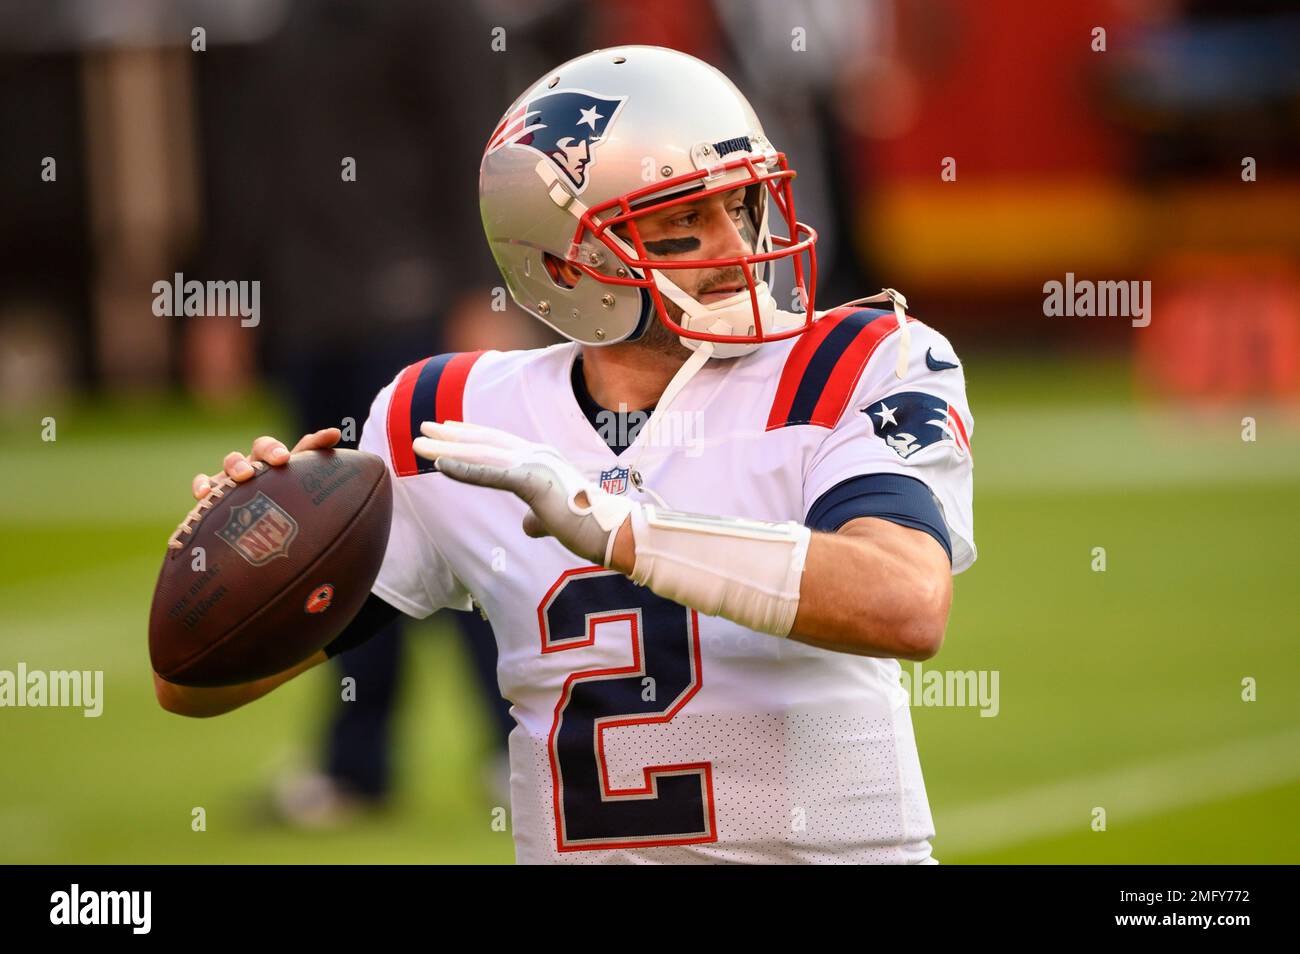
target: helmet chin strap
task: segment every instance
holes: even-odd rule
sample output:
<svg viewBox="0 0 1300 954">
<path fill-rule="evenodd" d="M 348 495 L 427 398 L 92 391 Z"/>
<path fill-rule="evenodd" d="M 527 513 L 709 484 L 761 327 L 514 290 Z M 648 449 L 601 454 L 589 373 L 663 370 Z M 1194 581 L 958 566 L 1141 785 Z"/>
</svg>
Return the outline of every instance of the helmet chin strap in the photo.
<svg viewBox="0 0 1300 954">
<path fill-rule="evenodd" d="M 671 509 L 661 496 L 645 484 L 638 467 L 647 449 L 657 444 L 658 427 L 666 411 L 682 390 L 710 358 L 738 357 L 755 351 L 763 342 L 718 342 L 679 336 L 680 342 L 693 352 L 669 382 L 650 417 L 643 426 L 641 446 L 629 467 L 629 477 L 636 489 L 653 498 L 660 507 Z M 753 301 L 748 289 L 711 305 L 704 305 L 684 291 L 659 271 L 655 271 L 655 281 L 661 292 L 680 307 L 684 313 L 681 325 L 689 330 L 722 335 L 749 334 L 753 321 Z M 797 324 L 793 316 L 783 319 L 765 281 L 755 282 L 755 290 L 759 303 L 761 327 L 766 334 Z"/>
<path fill-rule="evenodd" d="M 657 444 L 658 428 L 665 412 L 682 390 L 711 357 L 715 356 L 713 341 L 693 341 L 697 347 L 674 375 L 666 387 L 649 418 L 642 427 L 642 431 L 639 435 L 641 446 L 629 467 L 629 477 L 636 489 L 652 497 L 658 505 L 666 509 L 671 509 L 661 496 L 645 484 L 639 469 L 640 462 L 648 448 Z"/>
<path fill-rule="evenodd" d="M 892 288 L 885 288 L 875 295 L 851 300 L 837 307 L 844 307 L 860 304 L 881 303 L 889 300 L 892 304 L 899 331 L 899 351 L 895 371 L 896 377 L 901 380 L 905 377 L 910 357 L 910 332 L 905 311 L 908 302 L 903 294 Z"/>
<path fill-rule="evenodd" d="M 640 462 L 648 448 L 657 445 L 658 428 L 666 411 L 682 390 L 711 357 L 736 357 L 753 352 L 762 342 L 721 343 L 679 335 L 680 342 L 693 352 L 670 380 L 650 417 L 643 426 L 641 446 L 629 468 L 629 477 L 635 488 L 653 498 L 660 507 L 671 509 L 661 496 L 645 484 L 639 469 Z M 722 335 L 747 334 L 753 323 L 753 302 L 748 289 L 711 305 L 705 305 L 684 291 L 656 269 L 654 275 L 658 289 L 683 311 L 682 326 L 690 330 Z M 758 297 L 760 320 L 765 330 L 772 330 L 773 317 L 777 314 L 776 304 L 765 281 L 755 282 L 755 293 Z"/>
<path fill-rule="evenodd" d="M 683 317 L 680 323 L 687 331 L 723 335 L 748 335 L 755 334 L 753 298 L 747 288 L 723 300 L 705 305 L 684 291 L 660 271 L 655 269 L 654 278 L 659 291 L 682 310 Z M 765 281 L 756 281 L 753 294 L 758 301 L 760 327 L 766 335 L 790 326 L 780 318 L 775 302 Z M 722 358 L 736 357 L 753 352 L 763 342 L 713 342 L 712 356 Z M 698 352 L 703 341 L 683 335 L 678 338 L 688 348 Z"/>
</svg>

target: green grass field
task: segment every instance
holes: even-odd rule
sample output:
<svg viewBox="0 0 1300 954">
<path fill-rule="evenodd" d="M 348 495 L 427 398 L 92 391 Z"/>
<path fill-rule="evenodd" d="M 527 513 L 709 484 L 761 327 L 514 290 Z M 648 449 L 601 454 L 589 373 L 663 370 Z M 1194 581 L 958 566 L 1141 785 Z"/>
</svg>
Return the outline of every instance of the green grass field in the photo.
<svg viewBox="0 0 1300 954">
<path fill-rule="evenodd" d="M 1118 365 L 1013 364 L 968 358 L 975 431 L 977 564 L 959 579 L 946 648 L 924 668 L 998 670 L 1001 712 L 983 719 L 976 708 L 916 708 L 913 717 L 937 828 L 936 855 L 945 862 L 1295 862 L 1300 853 L 1300 664 L 1295 551 L 1300 532 L 1300 425 L 1295 412 L 1263 406 L 1178 414 L 1138 403 Z M 90 720 L 76 710 L 0 708 L 0 863 L 511 862 L 510 835 L 491 830 L 492 805 L 480 784 L 485 720 L 456 643 L 437 620 L 412 628 L 399 729 L 400 794 L 392 811 L 335 834 L 292 833 L 259 822 L 258 799 L 275 773 L 311 762 L 333 683 L 317 670 L 251 707 L 213 721 L 185 720 L 162 712 L 153 700 L 145 636 L 149 599 L 166 537 L 188 507 L 188 478 L 263 432 L 284 433 L 283 417 L 272 404 L 255 403 L 214 413 L 181 403 L 92 403 L 36 412 L 0 423 L 0 669 L 103 669 L 105 714 Z M 40 418 L 54 413 L 58 441 L 40 441 Z M 1241 417 L 1258 420 L 1258 441 L 1240 440 Z M 1106 548 L 1106 572 L 1091 570 L 1094 546 Z M 191 831 L 191 811 L 206 810 L 207 831 Z M 1256 680 L 1258 700 L 1242 701 L 1245 678 Z M 1106 812 L 1106 831 L 1090 828 L 1096 807 Z"/>
</svg>

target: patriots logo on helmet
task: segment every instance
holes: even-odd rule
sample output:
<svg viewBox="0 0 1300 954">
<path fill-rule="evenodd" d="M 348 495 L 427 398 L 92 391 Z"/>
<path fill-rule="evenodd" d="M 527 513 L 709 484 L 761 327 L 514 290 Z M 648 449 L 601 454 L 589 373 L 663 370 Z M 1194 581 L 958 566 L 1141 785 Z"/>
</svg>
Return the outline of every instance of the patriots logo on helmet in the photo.
<svg viewBox="0 0 1300 954">
<path fill-rule="evenodd" d="M 927 447 L 946 444 L 954 447 L 959 457 L 970 453 L 970 445 L 965 426 L 957 410 L 941 398 L 921 392 L 900 392 L 860 409 L 860 413 L 867 415 L 876 434 L 904 460 Z"/>
<path fill-rule="evenodd" d="M 601 489 L 611 494 L 622 494 L 626 492 L 628 484 L 629 469 L 625 467 L 616 467 L 609 470 L 601 470 L 599 481 Z"/>
<path fill-rule="evenodd" d="M 547 93 L 519 106 L 505 117 L 489 141 L 485 155 L 507 146 L 531 149 L 541 154 L 571 183 L 578 194 L 587 186 L 587 170 L 594 160 L 594 150 L 603 140 L 627 97 L 610 98 L 581 90 L 562 90 Z"/>
</svg>

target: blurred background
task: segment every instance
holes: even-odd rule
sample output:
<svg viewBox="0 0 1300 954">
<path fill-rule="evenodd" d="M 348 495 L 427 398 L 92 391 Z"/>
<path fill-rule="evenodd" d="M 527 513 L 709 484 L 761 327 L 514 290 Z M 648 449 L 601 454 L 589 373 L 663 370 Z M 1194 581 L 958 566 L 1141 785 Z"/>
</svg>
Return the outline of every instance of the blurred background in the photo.
<svg viewBox="0 0 1300 954">
<path fill-rule="evenodd" d="M 892 286 L 953 342 L 965 364 L 975 428 L 978 564 L 959 578 L 946 647 L 926 668 L 999 671 L 1000 710 L 913 708 L 942 862 L 1295 862 L 1300 846 L 1300 674 L 1296 542 L 1300 526 L 1300 16 L 1291 2 L 920 0 L 472 0 L 0 0 L 0 668 L 103 670 L 104 715 L 89 720 L 75 710 L 0 708 L 0 862 L 511 862 L 499 750 L 510 721 L 496 692 L 490 631 L 475 615 L 444 612 L 344 657 L 358 679 L 358 704 L 339 704 L 337 667 L 322 667 L 247 709 L 210 721 L 180 720 L 155 705 L 145 644 L 148 603 L 167 537 L 190 506 L 189 479 L 256 437 L 364 422 L 371 397 L 404 365 L 440 351 L 547 345 L 549 332 L 504 299 L 477 217 L 477 164 L 488 135 L 513 98 L 549 67 L 594 48 L 632 42 L 672 46 L 716 64 L 751 98 L 772 140 L 791 157 L 799 215 L 821 231 L 819 308 Z M 153 285 L 184 279 L 260 282 L 260 321 L 155 315 Z M 1151 282 L 1149 326 L 1121 318 L 1047 316 L 1044 283 L 1077 280 Z M 206 809 L 207 831 L 191 831 L 192 808 Z"/>
</svg>

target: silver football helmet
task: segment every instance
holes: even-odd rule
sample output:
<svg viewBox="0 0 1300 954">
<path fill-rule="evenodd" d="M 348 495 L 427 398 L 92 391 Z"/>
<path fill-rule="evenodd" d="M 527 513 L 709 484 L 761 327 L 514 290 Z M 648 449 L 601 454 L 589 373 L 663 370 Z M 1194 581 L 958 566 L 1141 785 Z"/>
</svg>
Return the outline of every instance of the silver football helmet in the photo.
<svg viewBox="0 0 1300 954">
<path fill-rule="evenodd" d="M 480 169 L 480 205 L 487 241 L 515 302 L 567 338 L 593 346 L 637 339 L 656 316 L 692 349 L 707 339 L 718 357 L 741 355 L 765 342 L 801 334 L 814 322 L 816 231 L 796 219 L 791 187 L 795 173 L 767 140 L 750 103 L 720 71 L 693 57 L 661 47 L 628 46 L 595 51 L 568 62 L 539 79 L 508 110 L 487 144 Z M 646 214 L 744 185 L 752 253 L 734 258 L 650 260 L 637 229 L 637 220 Z M 673 270 L 740 268 L 747 286 L 729 298 L 703 305 L 672 281 Z M 771 285 L 778 260 L 793 264 L 792 313 L 778 309 Z M 570 287 L 546 266 L 546 253 L 579 269 L 583 277 Z M 785 236 L 772 235 L 769 226 L 773 212 L 784 219 Z M 680 324 L 669 316 L 665 298 L 682 309 Z"/>
</svg>

